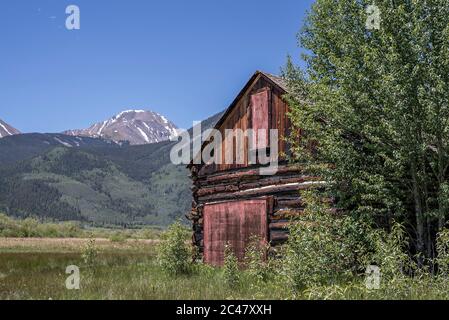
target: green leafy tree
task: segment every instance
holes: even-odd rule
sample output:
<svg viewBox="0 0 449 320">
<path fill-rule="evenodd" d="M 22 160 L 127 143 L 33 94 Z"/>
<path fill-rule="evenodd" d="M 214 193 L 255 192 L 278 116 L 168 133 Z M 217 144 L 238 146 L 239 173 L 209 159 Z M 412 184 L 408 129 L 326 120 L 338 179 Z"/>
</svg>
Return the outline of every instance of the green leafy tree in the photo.
<svg viewBox="0 0 449 320">
<path fill-rule="evenodd" d="M 192 251 L 191 246 L 187 244 L 188 235 L 188 231 L 181 223 L 177 222 L 169 227 L 167 231 L 162 236 L 162 241 L 158 246 L 158 261 L 160 266 L 167 274 L 175 275 L 188 274 L 191 270 L 191 265 Z"/>
<path fill-rule="evenodd" d="M 283 75 L 289 80 L 292 93 L 288 97 L 292 106 L 291 119 L 301 131 L 301 141 L 294 146 L 295 160 L 311 163 L 327 181 L 337 200 L 337 205 L 356 217 L 367 217 L 373 221 L 390 227 L 393 220 L 405 223 L 414 234 L 414 246 L 421 257 L 433 257 L 436 233 L 444 227 L 448 211 L 449 119 L 449 0 L 372 1 L 335 0 L 316 0 L 298 37 L 301 45 L 307 50 L 304 58 L 308 69 L 303 73 L 289 61 Z M 379 29 L 368 27 L 372 11 L 367 11 L 368 5 L 374 5 L 379 14 Z M 326 163 L 322 167 L 315 163 Z"/>
</svg>

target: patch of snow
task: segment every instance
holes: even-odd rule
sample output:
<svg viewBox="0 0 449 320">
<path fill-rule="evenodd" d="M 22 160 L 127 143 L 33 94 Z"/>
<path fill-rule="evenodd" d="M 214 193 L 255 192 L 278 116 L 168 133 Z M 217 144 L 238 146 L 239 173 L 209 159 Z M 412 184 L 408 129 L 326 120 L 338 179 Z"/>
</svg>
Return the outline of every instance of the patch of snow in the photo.
<svg viewBox="0 0 449 320">
<path fill-rule="evenodd" d="M 121 112 L 112 118 L 114 119 L 112 120 L 117 120 L 123 116 L 124 114 L 133 113 L 143 113 L 147 111 L 144 110 L 126 110 Z"/>
<path fill-rule="evenodd" d="M 8 131 L 8 130 L 0 121 L 0 125 L 8 135 L 12 135 L 12 133 Z"/>
<path fill-rule="evenodd" d="M 166 123 L 167 125 L 168 121 L 164 116 L 160 115 L 161 119 L 165 122 L 163 123 Z"/>
<path fill-rule="evenodd" d="M 141 128 L 137 127 L 137 128 L 147 143 L 151 142 L 150 141 L 150 140 L 147 135 Z"/>
<path fill-rule="evenodd" d="M 102 132 L 104 129 L 108 121 L 104 121 L 102 125 L 98 131 L 97 134 L 100 135 L 102 134 Z"/>
<path fill-rule="evenodd" d="M 146 122 L 142 122 L 142 124 L 146 127 L 148 131 L 152 131 L 152 127 L 151 129 L 148 124 Z"/>
<path fill-rule="evenodd" d="M 65 146 L 70 148 L 73 147 L 72 145 L 68 143 L 63 141 L 56 137 L 54 137 L 55 140 L 61 144 Z"/>
</svg>

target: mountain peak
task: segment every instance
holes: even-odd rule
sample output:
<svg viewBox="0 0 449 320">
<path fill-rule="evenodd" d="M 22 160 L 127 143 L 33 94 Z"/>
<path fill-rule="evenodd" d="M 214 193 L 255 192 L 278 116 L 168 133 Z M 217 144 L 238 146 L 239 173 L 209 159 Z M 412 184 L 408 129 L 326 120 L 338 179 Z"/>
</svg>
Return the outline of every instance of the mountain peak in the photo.
<svg viewBox="0 0 449 320">
<path fill-rule="evenodd" d="M 18 134 L 20 134 L 20 131 L 14 128 L 2 120 L 0 118 L 0 138 L 7 137 L 5 136 L 10 136 Z"/>
<path fill-rule="evenodd" d="M 153 111 L 131 109 L 123 111 L 104 121 L 97 123 L 86 129 L 76 130 L 71 130 L 64 132 L 64 134 L 76 136 L 86 136 L 96 138 L 102 138 L 112 140 L 117 142 L 124 141 L 128 141 L 133 145 L 137 145 L 161 142 L 171 139 L 170 137 L 177 134 L 177 127 L 165 117 Z"/>
</svg>

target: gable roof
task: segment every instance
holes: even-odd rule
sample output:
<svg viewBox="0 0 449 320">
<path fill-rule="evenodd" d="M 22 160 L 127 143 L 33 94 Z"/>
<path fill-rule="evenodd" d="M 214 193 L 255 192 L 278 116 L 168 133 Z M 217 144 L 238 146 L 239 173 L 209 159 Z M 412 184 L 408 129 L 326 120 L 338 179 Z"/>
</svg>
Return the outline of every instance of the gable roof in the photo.
<svg viewBox="0 0 449 320">
<path fill-rule="evenodd" d="M 283 78 L 264 72 L 260 71 L 256 71 L 234 100 L 231 104 L 223 113 L 220 119 L 216 123 L 213 128 L 218 129 L 227 117 L 232 111 L 234 109 L 241 98 L 247 91 L 260 77 L 264 77 L 266 80 L 279 88 L 285 93 L 289 92 L 288 88 L 287 83 Z M 194 159 L 199 155 L 193 155 L 192 159 L 189 165 L 187 166 L 188 168 L 192 166 Z M 206 141 L 202 142 L 201 150 L 202 150 L 205 142 Z"/>
<path fill-rule="evenodd" d="M 275 84 L 277 85 L 283 90 L 287 93 L 289 91 L 288 88 L 287 81 L 284 79 L 278 76 L 267 73 L 260 71 L 258 71 L 259 73 L 263 75 L 269 79 Z"/>
<path fill-rule="evenodd" d="M 246 92 L 255 82 L 257 80 L 261 77 L 263 77 L 274 85 L 280 88 L 285 93 L 289 93 L 287 83 L 283 78 L 264 72 L 260 71 L 256 71 L 234 100 L 231 104 L 226 110 L 221 117 L 217 122 L 213 128 L 218 129 L 219 127 L 234 108 L 237 104 L 241 98 Z"/>
</svg>

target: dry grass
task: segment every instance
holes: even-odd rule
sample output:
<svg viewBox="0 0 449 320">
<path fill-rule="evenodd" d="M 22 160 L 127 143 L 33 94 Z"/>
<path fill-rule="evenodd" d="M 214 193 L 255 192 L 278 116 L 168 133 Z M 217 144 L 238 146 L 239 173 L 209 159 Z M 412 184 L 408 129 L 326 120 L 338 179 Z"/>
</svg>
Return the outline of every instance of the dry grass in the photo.
<svg viewBox="0 0 449 320">
<path fill-rule="evenodd" d="M 16 251 L 23 252 L 76 252 L 81 250 L 88 243 L 89 239 L 73 238 L 0 238 L 0 252 Z M 144 239 L 142 240 L 130 239 L 119 242 L 115 242 L 104 238 L 95 238 L 95 243 L 99 250 L 103 249 L 108 251 L 121 250 L 128 250 L 145 249 L 146 247 L 151 248 L 160 241 L 158 240 L 150 240 Z"/>
</svg>

